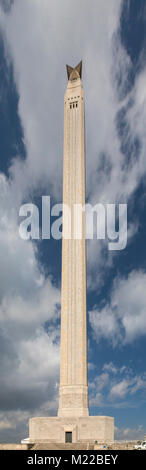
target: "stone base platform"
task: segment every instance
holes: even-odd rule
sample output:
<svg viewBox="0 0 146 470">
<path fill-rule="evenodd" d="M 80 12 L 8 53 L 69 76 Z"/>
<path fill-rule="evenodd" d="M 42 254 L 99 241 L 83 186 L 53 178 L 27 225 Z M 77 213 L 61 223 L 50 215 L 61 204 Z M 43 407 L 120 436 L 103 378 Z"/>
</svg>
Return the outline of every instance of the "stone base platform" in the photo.
<svg viewBox="0 0 146 470">
<path fill-rule="evenodd" d="M 81 417 L 77 418 L 72 417 L 68 418 L 58 417 L 43 417 L 33 418 L 29 420 L 29 443 L 53 442 L 60 443 L 65 443 L 69 440 L 73 443 L 77 443 L 82 442 L 82 443 L 99 441 L 98 443 L 103 442 L 107 442 L 106 443 L 114 441 L 114 417 L 98 416 L 89 416 L 87 417 Z"/>
</svg>

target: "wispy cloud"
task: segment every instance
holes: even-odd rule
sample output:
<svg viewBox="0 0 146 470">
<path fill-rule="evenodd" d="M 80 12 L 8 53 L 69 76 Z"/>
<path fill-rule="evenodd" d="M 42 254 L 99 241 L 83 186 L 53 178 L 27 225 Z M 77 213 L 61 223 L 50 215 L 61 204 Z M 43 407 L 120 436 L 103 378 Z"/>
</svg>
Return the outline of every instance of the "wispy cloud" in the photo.
<svg viewBox="0 0 146 470">
<path fill-rule="evenodd" d="M 146 334 L 146 321 L 145 310 L 146 300 L 145 289 L 146 275 L 145 271 L 140 270 L 138 271 L 132 271 L 127 277 L 119 277 L 114 280 L 110 300 L 107 304 L 105 300 L 105 305 L 100 310 L 95 306 L 92 311 L 89 312 L 90 323 L 93 330 L 93 335 L 98 342 L 102 337 L 109 341 L 114 345 L 131 343 L 137 338 Z"/>
<path fill-rule="evenodd" d="M 146 377 L 145 370 L 143 374 L 135 374 L 134 370 L 130 369 L 124 365 L 119 368 L 116 364 L 110 363 L 109 364 L 105 363 L 100 374 L 95 376 L 94 380 L 89 383 L 90 397 L 90 407 L 99 407 L 122 408 L 137 407 L 135 397 L 138 392 L 141 397 L 142 401 L 145 401 Z"/>
</svg>

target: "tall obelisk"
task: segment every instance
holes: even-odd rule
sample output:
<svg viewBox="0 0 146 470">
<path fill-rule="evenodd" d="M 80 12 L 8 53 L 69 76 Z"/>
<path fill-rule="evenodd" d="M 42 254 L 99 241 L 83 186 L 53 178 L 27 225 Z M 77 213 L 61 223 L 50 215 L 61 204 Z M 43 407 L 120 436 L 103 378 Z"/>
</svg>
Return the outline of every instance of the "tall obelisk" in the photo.
<svg viewBox="0 0 146 470">
<path fill-rule="evenodd" d="M 74 68 L 67 66 L 68 82 L 64 100 L 64 151 L 63 174 L 63 203 L 69 207 L 71 215 L 71 239 L 66 239 L 65 231 L 68 223 L 68 215 L 66 211 L 63 212 L 63 228 L 62 251 L 62 280 L 61 303 L 61 353 L 60 376 L 59 406 L 58 417 L 67 417 L 71 416 L 78 417 L 89 416 L 88 405 L 87 366 L 87 333 L 86 294 L 86 256 L 85 233 L 85 212 L 79 222 L 81 227 L 81 239 L 75 239 L 76 227 L 74 216 L 74 210 L 75 204 L 85 205 L 85 144 L 84 93 L 82 85 L 82 61 L 80 64 Z"/>
<path fill-rule="evenodd" d="M 34 417 L 29 420 L 29 443 L 39 443 L 50 442 L 57 444 L 60 450 L 61 443 L 83 443 L 92 442 L 93 445 L 97 439 L 100 442 L 110 442 L 114 440 L 114 418 L 106 416 L 89 416 L 88 403 L 87 362 L 87 325 L 86 302 L 86 251 L 85 228 L 85 211 L 83 210 L 78 213 L 74 210 L 77 206 L 83 209 L 85 202 L 85 135 L 84 112 L 84 94 L 82 84 L 82 62 L 74 68 L 67 66 L 68 82 L 64 100 L 64 154 L 63 177 L 63 227 L 62 250 L 62 270 L 61 303 L 61 350 L 60 373 L 59 405 L 58 416 Z M 70 212 L 71 217 L 67 216 Z"/>
</svg>

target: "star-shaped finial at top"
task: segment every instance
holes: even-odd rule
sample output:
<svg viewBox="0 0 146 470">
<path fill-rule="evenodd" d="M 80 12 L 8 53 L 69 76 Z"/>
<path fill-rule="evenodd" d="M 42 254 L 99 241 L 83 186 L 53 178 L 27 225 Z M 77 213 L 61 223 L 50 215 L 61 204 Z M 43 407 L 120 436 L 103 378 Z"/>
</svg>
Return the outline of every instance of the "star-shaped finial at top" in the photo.
<svg viewBox="0 0 146 470">
<path fill-rule="evenodd" d="M 74 68 L 72 68 L 72 67 L 68 65 L 66 66 L 67 70 L 68 80 L 74 80 L 76 78 L 82 78 L 82 61 Z"/>
</svg>

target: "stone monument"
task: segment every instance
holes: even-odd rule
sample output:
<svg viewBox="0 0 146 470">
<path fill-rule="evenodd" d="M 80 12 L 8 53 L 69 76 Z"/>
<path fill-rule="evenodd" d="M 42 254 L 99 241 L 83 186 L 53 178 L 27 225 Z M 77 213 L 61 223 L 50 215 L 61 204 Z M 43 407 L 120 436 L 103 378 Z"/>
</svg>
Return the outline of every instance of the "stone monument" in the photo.
<svg viewBox="0 0 146 470">
<path fill-rule="evenodd" d="M 60 350 L 61 354 L 60 373 L 59 405 L 57 417 L 41 417 L 29 419 L 29 443 L 44 442 L 56 442 L 60 443 L 71 442 L 75 443 L 82 442 L 108 442 L 114 440 L 114 418 L 103 416 L 89 416 L 88 399 L 87 360 L 87 323 L 86 300 L 86 253 L 85 230 L 85 213 L 83 210 L 81 221 L 81 228 L 82 236 L 79 240 L 75 235 L 76 231 L 74 213 L 74 205 L 77 204 L 85 205 L 85 126 L 84 93 L 82 85 L 82 61 L 74 68 L 67 66 L 68 82 L 64 100 L 64 151 L 63 174 L 63 203 L 69 207 L 71 215 L 71 236 L 69 240 L 65 235 L 68 222 L 68 218 L 65 211 L 63 211 L 62 265 L 61 308 L 61 343 Z"/>
</svg>

